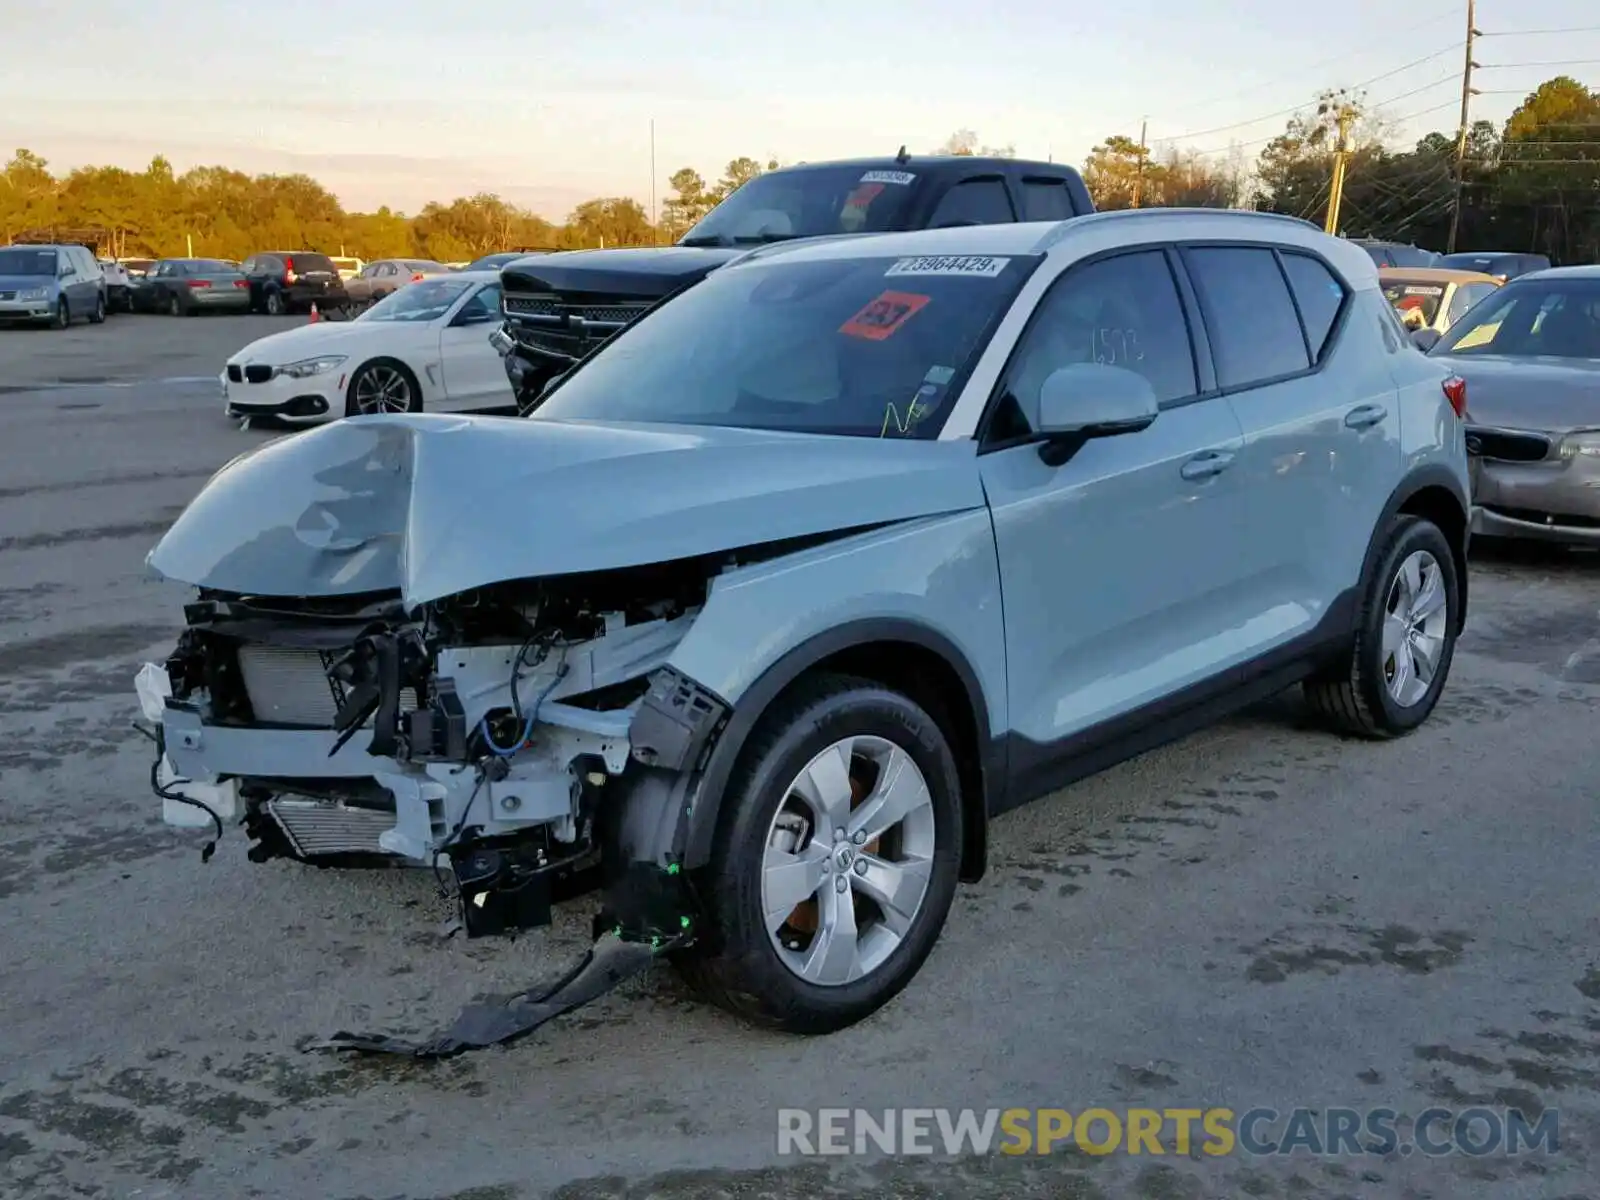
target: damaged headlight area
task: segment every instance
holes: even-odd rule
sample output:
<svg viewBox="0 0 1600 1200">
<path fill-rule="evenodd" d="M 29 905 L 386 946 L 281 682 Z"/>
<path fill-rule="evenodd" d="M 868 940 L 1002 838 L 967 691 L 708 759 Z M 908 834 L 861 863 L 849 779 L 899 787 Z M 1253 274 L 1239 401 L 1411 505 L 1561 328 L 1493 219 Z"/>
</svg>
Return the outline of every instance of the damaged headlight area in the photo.
<svg viewBox="0 0 1600 1200">
<path fill-rule="evenodd" d="M 630 866 L 652 876 L 677 874 L 672 862 L 632 863 L 627 843 L 633 793 L 670 778 L 679 792 L 723 715 L 722 703 L 665 665 L 701 610 L 711 569 L 701 563 L 673 563 L 550 580 L 508 583 L 405 610 L 396 594 L 300 599 L 202 592 L 186 609 L 186 627 L 165 665 L 147 667 L 140 680 L 141 703 L 158 722 L 155 786 L 171 824 L 238 821 L 250 837 L 252 861 L 286 858 L 318 866 L 416 866 L 454 875 L 465 933 L 474 937 L 548 924 L 552 899 L 613 880 L 626 895 L 646 898 L 633 913 L 604 913 L 606 924 L 647 943 L 682 935 L 693 923 L 686 906 L 662 899 L 658 882 L 629 883 Z"/>
</svg>

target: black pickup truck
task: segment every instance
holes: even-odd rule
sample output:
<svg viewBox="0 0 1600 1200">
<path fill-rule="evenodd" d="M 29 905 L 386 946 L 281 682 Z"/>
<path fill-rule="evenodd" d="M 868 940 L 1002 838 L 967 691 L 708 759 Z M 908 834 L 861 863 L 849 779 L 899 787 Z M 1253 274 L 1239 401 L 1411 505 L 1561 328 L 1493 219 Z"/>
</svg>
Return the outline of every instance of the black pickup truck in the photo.
<svg viewBox="0 0 1600 1200">
<path fill-rule="evenodd" d="M 902 150 L 899 156 L 808 164 L 771 171 L 750 180 L 709 212 L 673 246 L 561 252 L 506 263 L 501 272 L 505 324 L 492 339 L 502 355 L 520 410 L 526 413 L 550 381 L 642 313 L 753 247 L 786 239 L 1026 221 L 1053 221 L 1094 212 L 1093 203 L 1078 171 L 1060 164 L 967 156 L 910 157 Z"/>
</svg>

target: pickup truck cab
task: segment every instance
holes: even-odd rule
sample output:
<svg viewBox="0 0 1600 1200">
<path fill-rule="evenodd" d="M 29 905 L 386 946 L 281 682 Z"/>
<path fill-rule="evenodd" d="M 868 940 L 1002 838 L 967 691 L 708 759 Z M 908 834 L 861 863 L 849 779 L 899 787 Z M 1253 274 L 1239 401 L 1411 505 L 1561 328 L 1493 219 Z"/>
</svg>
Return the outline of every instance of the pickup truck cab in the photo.
<svg viewBox="0 0 1600 1200">
<path fill-rule="evenodd" d="M 501 268 L 506 324 L 494 337 L 521 410 L 527 412 L 550 382 L 640 314 L 755 247 L 793 239 L 1063 219 L 1093 213 L 1094 205 L 1078 171 L 1064 164 L 969 156 L 910 157 L 902 150 L 898 156 L 812 163 L 774 170 L 748 181 L 711 210 L 674 245 L 543 254 L 514 261 Z"/>
</svg>

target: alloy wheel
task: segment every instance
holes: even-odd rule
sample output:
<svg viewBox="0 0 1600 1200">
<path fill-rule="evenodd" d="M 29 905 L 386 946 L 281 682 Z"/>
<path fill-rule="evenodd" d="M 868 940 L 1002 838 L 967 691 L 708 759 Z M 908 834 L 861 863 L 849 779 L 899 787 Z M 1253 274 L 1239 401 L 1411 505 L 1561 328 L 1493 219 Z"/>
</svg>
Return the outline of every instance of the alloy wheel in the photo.
<svg viewBox="0 0 1600 1200">
<path fill-rule="evenodd" d="M 404 374 L 392 367 L 379 365 L 367 368 L 355 382 L 356 407 L 359 413 L 367 415 L 382 413 L 402 413 L 410 411 L 412 402 L 412 389 Z"/>
<path fill-rule="evenodd" d="M 1403 560 L 1394 577 L 1386 601 L 1382 630 L 1383 675 L 1389 695 L 1400 707 L 1412 707 L 1427 695 L 1438 671 L 1448 630 L 1448 598 L 1441 564 L 1428 550 L 1415 550 Z"/>
<path fill-rule="evenodd" d="M 929 888 L 936 842 L 935 811 L 927 782 L 912 758 L 890 740 L 874 736 L 856 736 L 837 741 L 814 757 L 791 783 L 767 833 L 761 876 L 761 903 L 767 931 L 780 960 L 794 975 L 815 986 L 840 987 L 861 979 L 880 968 L 912 930 Z"/>
</svg>

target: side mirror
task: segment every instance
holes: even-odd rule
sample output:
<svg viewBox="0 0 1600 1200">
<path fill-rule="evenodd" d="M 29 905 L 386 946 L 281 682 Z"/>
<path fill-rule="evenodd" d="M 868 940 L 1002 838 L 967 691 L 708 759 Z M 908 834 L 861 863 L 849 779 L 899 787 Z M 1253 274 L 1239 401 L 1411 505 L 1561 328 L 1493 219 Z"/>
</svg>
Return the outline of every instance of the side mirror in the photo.
<svg viewBox="0 0 1600 1200">
<path fill-rule="evenodd" d="M 1419 350 L 1425 353 L 1431 350 L 1440 341 L 1442 336 L 1436 329 L 1424 328 L 1411 331 L 1409 335 L 1411 341 Z"/>
<path fill-rule="evenodd" d="M 1044 448 L 1053 458 L 1060 455 L 1050 447 L 1069 447 L 1067 457 L 1087 440 L 1140 431 L 1152 425 L 1159 413 L 1158 399 L 1148 380 L 1136 372 L 1117 367 L 1093 363 L 1073 365 L 1056 370 L 1045 379 L 1040 389 L 1038 431 L 1048 439 Z"/>
</svg>

